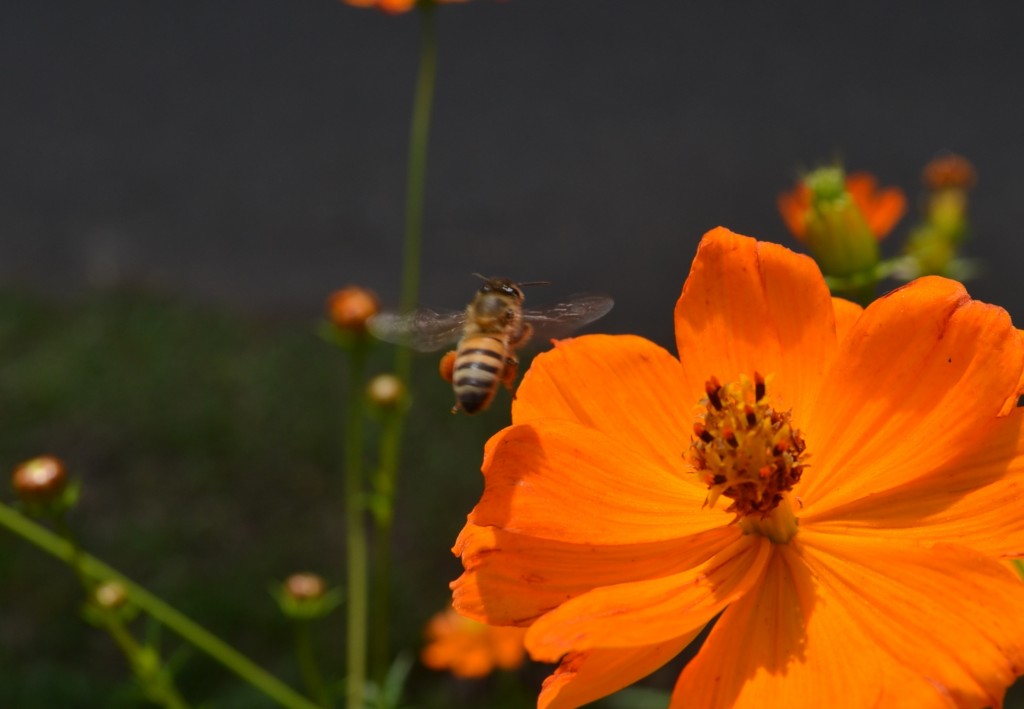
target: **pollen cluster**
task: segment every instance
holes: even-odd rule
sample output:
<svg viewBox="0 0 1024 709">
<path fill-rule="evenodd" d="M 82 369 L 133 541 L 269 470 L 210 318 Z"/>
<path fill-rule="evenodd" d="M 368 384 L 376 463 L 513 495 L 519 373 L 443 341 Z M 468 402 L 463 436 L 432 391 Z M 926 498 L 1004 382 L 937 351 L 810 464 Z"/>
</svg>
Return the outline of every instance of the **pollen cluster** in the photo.
<svg viewBox="0 0 1024 709">
<path fill-rule="evenodd" d="M 790 413 L 777 411 L 767 402 L 765 377 L 756 372 L 753 379 L 744 376 L 723 386 L 714 375 L 706 382 L 706 396 L 699 401 L 703 410 L 693 428 L 694 437 L 686 456 L 709 489 L 706 506 L 713 507 L 722 495 L 733 501 L 726 511 L 736 513 L 737 519 L 748 518 L 765 519 L 783 500 L 783 495 L 799 481 L 804 466 L 799 460 L 806 446 L 800 433 L 791 426 Z"/>
</svg>

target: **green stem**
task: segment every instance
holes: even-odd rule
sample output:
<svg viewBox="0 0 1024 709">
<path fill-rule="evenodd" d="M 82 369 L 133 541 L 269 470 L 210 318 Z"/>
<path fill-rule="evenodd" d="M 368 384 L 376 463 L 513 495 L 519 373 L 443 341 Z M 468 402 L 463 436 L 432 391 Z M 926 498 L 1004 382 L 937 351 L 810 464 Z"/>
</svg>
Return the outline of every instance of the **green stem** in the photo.
<svg viewBox="0 0 1024 709">
<path fill-rule="evenodd" d="M 390 665 L 389 648 L 391 585 L 391 547 L 393 524 L 393 506 L 398 458 L 400 450 L 402 426 L 404 415 L 402 406 L 385 416 L 379 440 L 379 453 L 378 466 L 374 481 L 374 494 L 378 504 L 373 507 L 375 528 L 374 605 L 373 609 L 374 631 L 371 637 L 371 665 L 374 679 L 382 683 Z"/>
<path fill-rule="evenodd" d="M 401 303 L 402 312 L 413 311 L 418 301 L 427 160 L 431 115 L 437 75 L 437 43 L 435 3 L 429 0 L 420 3 L 420 58 L 411 121 L 406 194 Z M 383 679 L 389 665 L 391 544 L 394 497 L 407 407 L 403 407 L 387 422 L 380 440 L 379 464 L 375 487 L 377 492 L 375 581 L 377 585 L 374 621 L 373 675 L 379 680 Z M 396 352 L 395 372 L 401 381 L 405 392 L 411 392 L 412 351 L 401 346 Z"/>
<path fill-rule="evenodd" d="M 295 632 L 296 654 L 307 690 L 311 695 L 317 698 L 323 708 L 330 709 L 334 706 L 329 694 L 326 689 L 316 658 L 312 638 L 311 621 L 304 619 L 295 621 Z"/>
<path fill-rule="evenodd" d="M 118 617 L 115 611 L 105 611 L 104 626 L 128 660 L 133 672 L 149 699 L 170 709 L 190 709 L 188 705 L 177 691 L 170 674 L 162 670 L 159 664 L 159 658 L 153 655 L 155 663 L 148 661 L 146 649 L 139 645 Z"/>
<path fill-rule="evenodd" d="M 367 349 L 367 342 L 363 337 L 355 341 L 350 352 L 350 366 L 346 392 L 345 449 L 345 499 L 347 554 L 347 667 L 346 680 L 347 708 L 352 709 L 363 709 L 366 674 L 368 623 L 368 558 L 366 532 L 364 524 L 365 502 L 363 456 L 364 384 Z"/>
<path fill-rule="evenodd" d="M 407 174 L 401 303 L 402 312 L 407 312 L 415 309 L 418 299 L 422 233 L 429 131 L 437 69 L 436 23 L 434 2 L 425 2 L 420 5 L 421 24 L 419 69 L 416 84 L 410 130 L 410 142 Z M 399 368 L 397 373 L 405 382 L 408 378 L 408 370 Z M 400 355 L 399 360 L 411 361 L 408 355 Z"/>
<path fill-rule="evenodd" d="M 88 554 L 78 553 L 78 565 L 85 576 L 95 582 L 114 580 L 122 585 L 128 598 L 144 612 L 222 664 L 241 678 L 283 706 L 292 709 L 317 709 L 315 705 L 218 638 L 167 604 L 108 565 Z M 71 563 L 77 552 L 70 543 L 6 505 L 0 502 L 0 525 L 66 563 Z"/>
</svg>

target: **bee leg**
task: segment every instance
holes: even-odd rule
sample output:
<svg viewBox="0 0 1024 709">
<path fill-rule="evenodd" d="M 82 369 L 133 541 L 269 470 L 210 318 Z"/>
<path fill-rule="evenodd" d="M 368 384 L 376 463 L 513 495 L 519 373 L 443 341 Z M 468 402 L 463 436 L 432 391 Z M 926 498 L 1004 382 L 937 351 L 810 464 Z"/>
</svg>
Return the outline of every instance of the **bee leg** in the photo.
<svg viewBox="0 0 1024 709">
<path fill-rule="evenodd" d="M 524 322 L 518 332 L 514 339 L 510 340 L 509 345 L 517 348 L 521 347 L 529 340 L 533 333 L 534 327 L 529 323 Z"/>
<path fill-rule="evenodd" d="M 506 357 L 505 367 L 501 377 L 503 383 L 507 390 L 512 391 L 514 382 L 517 377 L 519 361 L 517 357 L 513 356 Z"/>
<path fill-rule="evenodd" d="M 449 383 L 452 383 L 454 372 L 454 365 L 456 357 L 456 351 L 448 351 L 441 359 L 439 363 L 439 373 L 442 379 Z"/>
</svg>

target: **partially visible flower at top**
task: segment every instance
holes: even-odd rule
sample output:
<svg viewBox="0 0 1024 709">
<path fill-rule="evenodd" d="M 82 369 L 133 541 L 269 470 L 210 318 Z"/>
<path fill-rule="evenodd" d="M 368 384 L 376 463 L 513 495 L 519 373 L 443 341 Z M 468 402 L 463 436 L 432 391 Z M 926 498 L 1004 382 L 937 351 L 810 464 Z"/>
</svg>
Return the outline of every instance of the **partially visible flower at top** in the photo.
<svg viewBox="0 0 1024 709">
<path fill-rule="evenodd" d="M 878 241 L 889 233 L 905 212 L 906 200 L 901 190 L 894 187 L 878 190 L 876 178 L 866 173 L 856 173 L 846 176 L 841 167 L 824 167 L 811 172 L 791 191 L 778 196 L 778 207 L 785 223 L 796 238 L 806 243 L 825 275 L 845 277 L 869 271 L 879 263 Z"/>
<path fill-rule="evenodd" d="M 340 329 L 361 334 L 366 333 L 367 321 L 379 311 L 379 304 L 376 295 L 371 291 L 358 286 L 351 285 L 332 293 L 327 302 L 328 315 L 331 322 Z"/>
<path fill-rule="evenodd" d="M 525 658 L 524 638 L 526 630 L 522 628 L 491 626 L 466 618 L 451 609 L 433 615 L 425 629 L 426 644 L 421 654 L 423 664 L 435 670 L 448 670 L 458 677 L 469 678 L 483 677 L 491 673 L 495 668 L 514 669 L 522 665 Z"/>
<path fill-rule="evenodd" d="M 389 14 L 399 14 L 407 12 L 413 9 L 418 5 L 431 4 L 442 4 L 462 2 L 466 2 L 468 0 L 341 0 L 346 4 L 357 7 L 366 8 L 375 8 Z"/>
<path fill-rule="evenodd" d="M 674 312 L 678 358 L 639 336 L 587 335 L 563 342 L 535 359 L 513 400 L 512 423 L 484 446 L 485 489 L 454 547 L 465 573 L 452 585 L 456 610 L 479 621 L 527 628 L 525 644 L 533 659 L 561 663 L 537 698 L 540 709 L 578 707 L 633 683 L 671 660 L 717 617 L 704 644 L 678 677 L 670 707 L 999 707 L 1006 689 L 1024 669 L 1024 586 L 1003 562 L 1024 556 L 1024 409 L 1016 405 L 1024 386 L 1024 337 L 1003 309 L 972 300 L 960 283 L 937 277 L 921 278 L 864 307 L 832 297 L 812 259 L 719 228 L 704 236 Z"/>
</svg>

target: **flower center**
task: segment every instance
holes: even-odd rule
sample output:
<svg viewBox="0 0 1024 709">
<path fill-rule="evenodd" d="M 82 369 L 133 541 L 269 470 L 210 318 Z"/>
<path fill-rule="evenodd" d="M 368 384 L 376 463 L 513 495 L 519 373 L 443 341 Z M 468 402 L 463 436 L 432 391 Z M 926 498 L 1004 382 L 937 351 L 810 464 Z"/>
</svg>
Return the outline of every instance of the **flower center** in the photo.
<svg viewBox="0 0 1024 709">
<path fill-rule="evenodd" d="M 796 532 L 796 519 L 788 502 L 787 494 L 799 480 L 805 464 L 799 460 L 806 446 L 800 432 L 792 426 L 790 412 L 779 412 L 770 405 L 765 377 L 755 372 L 753 380 L 742 375 L 739 380 L 723 385 L 713 375 L 706 384 L 706 395 L 699 403 L 703 409 L 693 427 L 694 439 L 686 456 L 710 491 L 704 505 L 712 508 L 722 495 L 733 501 L 725 511 L 734 513 L 745 533 L 760 533 L 778 542 L 788 541 Z"/>
</svg>

